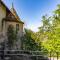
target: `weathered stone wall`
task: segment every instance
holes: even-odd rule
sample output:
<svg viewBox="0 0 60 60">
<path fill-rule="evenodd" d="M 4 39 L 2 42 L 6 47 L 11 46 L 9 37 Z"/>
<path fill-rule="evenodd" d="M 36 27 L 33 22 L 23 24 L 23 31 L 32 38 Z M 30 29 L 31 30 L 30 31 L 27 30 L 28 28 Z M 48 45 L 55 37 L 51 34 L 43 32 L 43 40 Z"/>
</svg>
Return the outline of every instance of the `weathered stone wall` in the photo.
<svg viewBox="0 0 60 60">
<path fill-rule="evenodd" d="M 0 42 L 3 42 L 5 38 L 4 34 L 3 36 L 2 24 L 2 19 L 6 17 L 6 9 L 0 2 Z"/>
<path fill-rule="evenodd" d="M 2 22 L 3 18 L 6 18 L 6 14 L 7 10 L 6 12 L 6 7 L 4 7 L 1 3 L 0 6 L 0 43 L 4 41 L 6 38 L 6 33 L 9 25 L 12 24 L 13 25 L 15 30 L 16 30 L 16 24 L 19 24 L 19 28 L 18 35 L 18 42 L 17 40 L 18 47 L 22 46 L 20 45 L 21 43 L 20 38 L 23 34 L 23 24 L 21 23 L 16 22 L 4 21 L 3 24 L 3 29 L 2 26 Z"/>
<path fill-rule="evenodd" d="M 19 49 L 21 48 L 21 39 L 20 39 L 23 34 L 23 24 L 22 23 L 12 22 L 7 21 L 6 23 L 5 21 L 5 25 L 3 26 L 5 26 L 3 30 L 4 30 L 6 33 L 9 25 L 13 25 L 15 30 L 16 30 L 16 24 L 19 24 L 19 30 L 17 36 L 18 39 L 16 43 L 16 48 L 20 48 Z"/>
<path fill-rule="evenodd" d="M 19 24 L 19 28 L 18 35 L 21 36 L 23 35 L 23 24 L 22 23 L 12 22 L 7 21 L 6 23 L 5 21 L 5 26 L 6 24 L 4 31 L 5 29 L 6 33 L 9 25 L 13 25 L 15 30 L 16 30 L 16 24 Z"/>
<path fill-rule="evenodd" d="M 1 3 L 0 6 L 0 32 L 2 32 L 2 19 L 6 17 L 6 9 Z"/>
</svg>

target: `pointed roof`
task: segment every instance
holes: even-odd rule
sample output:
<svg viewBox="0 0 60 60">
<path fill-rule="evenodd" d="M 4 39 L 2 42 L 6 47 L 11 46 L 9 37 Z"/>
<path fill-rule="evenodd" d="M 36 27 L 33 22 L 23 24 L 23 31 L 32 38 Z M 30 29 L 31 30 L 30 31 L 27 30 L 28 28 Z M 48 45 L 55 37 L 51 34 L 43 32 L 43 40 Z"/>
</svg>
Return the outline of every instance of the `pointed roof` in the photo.
<svg viewBox="0 0 60 60">
<path fill-rule="evenodd" d="M 0 0 L 0 3 L 5 7 L 7 12 L 10 12 L 7 14 L 7 18 L 5 18 L 2 20 L 6 19 L 4 20 L 10 21 L 22 23 L 24 24 L 25 23 L 21 21 L 15 10 L 13 6 L 13 5 L 12 3 L 12 7 L 10 11 L 9 8 L 4 4 L 2 0 Z M 11 17 L 11 18 L 8 19 L 8 17 Z M 13 19 L 12 16 L 14 17 Z M 12 21 L 11 19 L 12 18 Z"/>
<path fill-rule="evenodd" d="M 12 8 L 10 10 L 18 21 L 21 21 L 15 9 L 14 10 L 13 2 L 12 4 Z"/>
</svg>

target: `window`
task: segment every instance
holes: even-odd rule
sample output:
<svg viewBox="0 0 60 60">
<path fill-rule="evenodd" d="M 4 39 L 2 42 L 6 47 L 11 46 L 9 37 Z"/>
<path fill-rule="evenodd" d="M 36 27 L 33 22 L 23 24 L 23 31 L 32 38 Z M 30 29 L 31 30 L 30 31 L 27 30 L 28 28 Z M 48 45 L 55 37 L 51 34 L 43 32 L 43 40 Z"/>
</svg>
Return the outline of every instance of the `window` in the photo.
<svg viewBox="0 0 60 60">
<path fill-rule="evenodd" d="M 16 31 L 19 31 L 19 24 L 16 24 Z"/>
</svg>

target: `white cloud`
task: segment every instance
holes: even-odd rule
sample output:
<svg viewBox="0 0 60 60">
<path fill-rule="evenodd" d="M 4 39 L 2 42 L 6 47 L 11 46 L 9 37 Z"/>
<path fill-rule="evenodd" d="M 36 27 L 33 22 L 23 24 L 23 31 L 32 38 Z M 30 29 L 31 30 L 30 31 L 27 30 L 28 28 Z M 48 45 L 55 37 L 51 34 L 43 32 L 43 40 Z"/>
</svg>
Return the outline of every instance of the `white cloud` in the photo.
<svg viewBox="0 0 60 60">
<path fill-rule="evenodd" d="M 37 32 L 38 31 L 38 27 L 42 26 L 42 23 L 41 22 L 39 23 L 29 25 L 25 25 L 25 28 L 31 29 L 32 31 Z"/>
</svg>

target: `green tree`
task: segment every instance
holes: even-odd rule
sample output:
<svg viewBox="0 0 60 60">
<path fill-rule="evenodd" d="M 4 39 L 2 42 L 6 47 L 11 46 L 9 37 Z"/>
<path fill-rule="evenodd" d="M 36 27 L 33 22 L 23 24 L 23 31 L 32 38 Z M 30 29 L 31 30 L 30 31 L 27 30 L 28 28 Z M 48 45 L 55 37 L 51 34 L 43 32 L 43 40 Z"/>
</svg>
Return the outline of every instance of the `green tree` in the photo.
<svg viewBox="0 0 60 60">
<path fill-rule="evenodd" d="M 54 11 L 55 15 L 60 16 L 60 4 L 58 4 L 57 7 L 58 8 Z"/>
<path fill-rule="evenodd" d="M 23 48 L 26 50 L 32 50 L 36 51 L 37 50 L 41 50 L 41 48 L 35 40 L 36 40 L 35 37 L 36 39 L 35 33 L 33 31 L 26 29 L 25 30 L 25 34 L 23 38 Z"/>
<path fill-rule="evenodd" d="M 47 23 L 45 23 L 46 21 L 45 20 L 46 18 L 44 17 L 43 23 L 45 27 L 46 25 L 49 26 L 49 28 L 45 30 L 45 32 L 44 33 L 42 33 L 42 36 L 44 36 L 42 37 L 43 39 L 42 40 L 45 40 L 42 42 L 42 45 L 44 50 L 47 50 L 47 51 L 52 51 L 52 52 L 59 52 L 60 49 L 60 5 L 58 5 L 58 8 L 54 12 L 55 14 L 52 16 L 52 24 L 47 24 Z M 50 20 L 50 18 L 49 19 Z M 40 33 L 41 34 L 41 32 Z M 45 23 L 45 24 L 44 23 Z M 43 28 L 43 27 L 42 27 Z M 44 31 L 44 30 L 43 31 Z M 40 36 L 41 37 L 41 36 Z"/>
<path fill-rule="evenodd" d="M 17 38 L 16 33 L 14 29 L 13 25 L 9 25 L 7 31 L 8 43 L 8 44 L 9 49 L 12 49 L 14 45 L 15 40 L 16 42 L 16 36 Z"/>
</svg>

